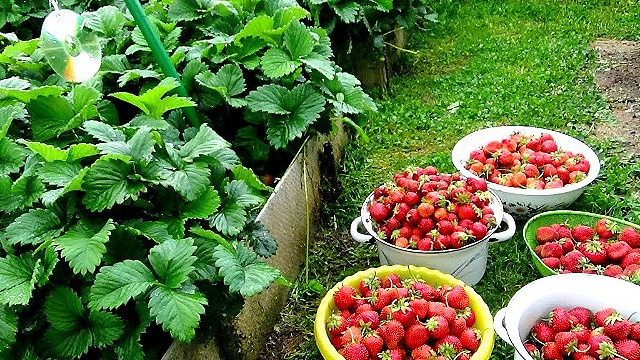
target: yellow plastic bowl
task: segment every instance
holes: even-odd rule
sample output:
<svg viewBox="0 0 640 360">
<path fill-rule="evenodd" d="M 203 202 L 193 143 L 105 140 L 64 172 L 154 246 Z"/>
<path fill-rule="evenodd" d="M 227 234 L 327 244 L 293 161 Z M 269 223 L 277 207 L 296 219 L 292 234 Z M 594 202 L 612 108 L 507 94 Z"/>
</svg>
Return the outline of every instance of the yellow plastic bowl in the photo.
<svg viewBox="0 0 640 360">
<path fill-rule="evenodd" d="M 409 278 L 414 278 L 423 280 L 433 286 L 438 286 L 446 284 L 464 286 L 470 300 L 470 305 L 476 316 L 476 322 L 474 327 L 480 331 L 482 338 L 480 346 L 470 360 L 480 360 L 489 359 L 493 349 L 495 338 L 492 316 L 488 307 L 481 297 L 470 287 L 466 285 L 461 281 L 439 271 L 421 267 L 400 265 L 383 266 L 362 271 L 346 278 L 341 282 L 337 284 L 325 295 L 320 304 L 315 318 L 314 333 L 316 343 L 324 359 L 333 360 L 345 360 L 332 345 L 326 330 L 326 325 L 332 311 L 335 307 L 333 303 L 333 294 L 344 285 L 349 285 L 357 289 L 360 280 L 372 274 L 383 277 L 391 273 L 397 273 L 402 279 Z"/>
</svg>

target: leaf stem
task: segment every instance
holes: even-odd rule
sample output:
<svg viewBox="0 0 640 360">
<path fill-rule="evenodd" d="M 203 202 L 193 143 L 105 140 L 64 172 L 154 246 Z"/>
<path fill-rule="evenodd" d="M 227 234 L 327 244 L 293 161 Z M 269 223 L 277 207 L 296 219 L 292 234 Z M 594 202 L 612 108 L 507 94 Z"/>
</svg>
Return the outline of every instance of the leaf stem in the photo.
<svg viewBox="0 0 640 360">
<path fill-rule="evenodd" d="M 414 51 L 402 48 L 395 45 L 389 42 L 386 41 L 383 43 L 394 48 L 397 50 L 404 52 L 406 52 L 415 55 L 419 54 L 419 52 L 418 51 Z"/>
</svg>

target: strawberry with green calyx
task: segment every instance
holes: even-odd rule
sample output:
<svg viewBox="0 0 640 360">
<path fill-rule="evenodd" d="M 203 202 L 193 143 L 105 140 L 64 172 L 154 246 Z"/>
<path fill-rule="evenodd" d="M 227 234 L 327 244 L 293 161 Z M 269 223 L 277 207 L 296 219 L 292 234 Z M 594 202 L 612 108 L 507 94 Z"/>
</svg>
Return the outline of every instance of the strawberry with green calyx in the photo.
<svg viewBox="0 0 640 360">
<path fill-rule="evenodd" d="M 598 265 L 606 263 L 607 259 L 607 252 L 602 242 L 596 240 L 592 240 L 585 243 L 580 243 L 579 248 L 582 252 L 589 260 L 592 263 Z"/>
<path fill-rule="evenodd" d="M 523 344 L 525 349 L 530 356 L 535 360 L 542 360 L 542 355 L 539 349 L 533 344 L 528 342 Z"/>
<path fill-rule="evenodd" d="M 415 349 L 411 352 L 411 355 L 414 360 L 427 360 L 432 358 L 435 357 L 436 353 L 435 352 L 431 346 L 425 344 Z"/>
<path fill-rule="evenodd" d="M 345 330 L 341 336 L 341 338 L 342 346 L 346 348 L 349 344 L 355 343 L 359 343 L 362 339 L 362 332 L 359 326 L 350 326 Z"/>
<path fill-rule="evenodd" d="M 628 335 L 631 329 L 631 323 L 620 314 L 619 312 L 615 311 L 604 320 L 604 334 L 608 336 L 613 340 L 618 340 L 625 339 Z"/>
<path fill-rule="evenodd" d="M 607 318 L 612 315 L 617 313 L 617 311 L 613 308 L 606 308 L 598 311 L 594 314 L 594 321 L 596 326 L 599 327 L 604 327 Z"/>
<path fill-rule="evenodd" d="M 429 318 L 427 321 L 424 325 L 425 325 L 428 331 L 430 338 L 437 339 L 441 339 L 449 334 L 449 324 L 447 320 L 444 316 L 439 315 Z"/>
<path fill-rule="evenodd" d="M 413 313 L 417 316 L 419 320 L 422 320 L 426 318 L 429 310 L 429 302 L 426 300 L 422 298 L 415 298 L 417 299 L 412 299 L 409 303 L 409 305 L 413 311 Z"/>
<path fill-rule="evenodd" d="M 553 342 L 548 342 L 543 345 L 541 351 L 543 360 L 562 360 L 563 358 L 562 354 L 557 344 L 556 343 L 552 341 Z"/>
<path fill-rule="evenodd" d="M 591 337 L 588 342 L 589 347 L 589 355 L 599 359 L 606 359 L 613 358 L 616 356 L 616 352 L 613 341 L 607 336 L 602 334 L 598 334 Z"/>
<path fill-rule="evenodd" d="M 435 348 L 437 353 L 450 359 L 454 359 L 459 352 L 462 351 L 462 344 L 460 340 L 456 337 L 452 335 L 448 335 L 438 340 L 435 344 Z"/>
<path fill-rule="evenodd" d="M 457 337 L 460 337 L 461 335 L 467 328 L 465 319 L 458 317 L 456 317 L 454 321 L 450 323 L 449 324 L 449 333 Z"/>
<path fill-rule="evenodd" d="M 369 212 L 371 216 L 372 219 L 377 222 L 382 222 L 386 220 L 390 213 L 390 211 L 389 207 L 388 207 L 382 203 L 378 202 L 373 202 L 369 207 Z"/>
<path fill-rule="evenodd" d="M 382 287 L 386 288 L 395 287 L 401 286 L 402 281 L 399 275 L 392 273 L 388 274 L 388 275 L 381 279 L 381 283 Z"/>
<path fill-rule="evenodd" d="M 629 265 L 624 269 L 623 274 L 621 278 L 627 281 L 631 282 L 635 284 L 640 285 L 640 265 L 634 264 L 630 264 L 632 265 Z"/>
<path fill-rule="evenodd" d="M 383 349 L 384 345 L 384 341 L 377 332 L 372 332 L 364 336 L 362 340 L 362 344 L 364 345 L 371 357 L 376 357 L 379 352 Z"/>
<path fill-rule="evenodd" d="M 542 319 L 557 333 L 560 332 L 569 331 L 572 325 L 571 320 L 571 315 L 566 309 L 562 308 L 556 308 L 551 310 L 547 316 Z"/>
<path fill-rule="evenodd" d="M 376 290 L 380 285 L 380 279 L 374 273 L 363 278 L 359 283 L 359 287 L 360 293 L 363 297 L 367 298 L 371 295 L 372 291 Z"/>
<path fill-rule="evenodd" d="M 556 333 L 554 339 L 559 351 L 564 355 L 569 355 L 577 350 L 578 342 L 578 338 L 576 334 L 572 332 L 568 332 L 560 332 Z"/>
<path fill-rule="evenodd" d="M 463 309 L 456 310 L 456 316 L 465 319 L 465 320 L 467 327 L 472 327 L 475 323 L 475 314 L 473 310 L 469 307 L 467 307 Z"/>
<path fill-rule="evenodd" d="M 472 240 L 473 238 L 474 237 L 464 232 L 454 232 L 450 237 L 450 247 L 454 249 L 460 248 L 467 244 L 471 238 Z"/>
<path fill-rule="evenodd" d="M 352 343 L 339 351 L 340 355 L 341 355 L 347 360 L 369 360 L 369 352 L 363 344 L 357 343 Z"/>
<path fill-rule="evenodd" d="M 394 349 L 398 347 L 400 342 L 405 336 L 405 331 L 403 325 L 399 321 L 395 320 L 390 321 L 385 323 L 379 327 L 378 331 L 384 342 L 388 349 Z"/>
<path fill-rule="evenodd" d="M 356 315 L 356 323 L 362 326 L 366 324 L 367 325 L 372 329 L 377 329 L 380 323 L 380 320 L 379 315 L 376 311 L 370 310 L 368 310 Z"/>
<path fill-rule="evenodd" d="M 601 237 L 599 238 L 608 239 L 614 236 L 619 230 L 617 223 L 607 220 L 609 219 L 602 219 L 598 220 L 595 227 L 595 232 Z"/>
<path fill-rule="evenodd" d="M 531 328 L 531 335 L 534 340 L 541 344 L 550 342 L 554 340 L 555 332 L 548 323 L 544 322 L 538 322 Z"/>
<path fill-rule="evenodd" d="M 416 315 L 413 310 L 409 305 L 409 301 L 405 298 L 400 298 L 391 305 L 392 315 L 393 318 L 398 321 L 406 328 L 412 325 L 416 322 Z"/>
<path fill-rule="evenodd" d="M 575 334 L 578 340 L 578 344 L 587 342 L 591 334 L 591 328 L 580 323 L 579 323 L 572 325 L 571 332 Z"/>
<path fill-rule="evenodd" d="M 405 358 L 406 354 L 404 350 L 397 348 L 393 349 L 387 350 L 378 354 L 378 358 L 381 360 L 405 360 Z"/>
<path fill-rule="evenodd" d="M 349 309 L 354 302 L 357 295 L 356 291 L 352 286 L 344 285 L 335 293 L 333 297 L 334 305 L 340 310 L 344 310 Z"/>
<path fill-rule="evenodd" d="M 438 296 L 437 291 L 433 286 L 420 282 L 416 282 L 411 286 L 411 290 L 419 292 L 421 297 L 426 300 L 429 301 L 434 300 Z"/>
<path fill-rule="evenodd" d="M 592 265 L 588 258 L 581 252 L 577 250 L 574 250 L 564 255 L 561 259 L 561 266 L 566 270 L 570 272 L 581 272 L 585 269 L 590 267 Z"/>
<path fill-rule="evenodd" d="M 343 317 L 340 313 L 335 313 L 330 316 L 327 325 L 328 330 L 330 335 L 339 335 L 346 330 L 347 326 L 347 319 Z"/>
<path fill-rule="evenodd" d="M 446 305 L 455 309 L 463 309 L 469 306 L 469 299 L 468 295 L 462 286 L 458 285 L 454 285 L 451 290 L 447 292 L 444 296 L 445 302 Z"/>
<path fill-rule="evenodd" d="M 385 288 L 379 288 L 373 291 L 369 299 L 374 311 L 381 311 L 384 307 L 389 305 L 392 301 L 391 295 L 389 294 L 389 290 Z"/>
</svg>

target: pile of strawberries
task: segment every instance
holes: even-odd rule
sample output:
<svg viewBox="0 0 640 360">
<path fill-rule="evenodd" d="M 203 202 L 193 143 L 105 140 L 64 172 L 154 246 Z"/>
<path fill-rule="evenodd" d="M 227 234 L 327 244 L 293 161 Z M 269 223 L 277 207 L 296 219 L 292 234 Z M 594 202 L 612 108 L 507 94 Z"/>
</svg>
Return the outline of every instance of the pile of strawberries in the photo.
<svg viewBox="0 0 640 360">
<path fill-rule="evenodd" d="M 640 235 L 635 228 L 628 226 L 621 229 L 616 223 L 603 218 L 597 221 L 595 227 L 581 225 L 571 228 L 564 224 L 557 224 L 536 228 L 536 237 L 539 245 L 535 247 L 535 252 L 548 267 L 558 272 L 565 273 L 579 272 L 603 274 L 609 276 L 623 279 L 640 284 Z"/>
<path fill-rule="evenodd" d="M 485 180 L 472 178 L 463 179 L 459 174 L 440 174 L 435 167 L 429 166 L 424 168 L 412 168 L 393 176 L 394 182 L 375 189 L 373 200 L 368 208 L 378 237 L 401 248 L 408 248 L 426 251 L 449 249 L 456 249 L 485 237 L 489 229 L 496 226 L 494 213 L 489 204 L 491 197 Z"/>
<path fill-rule="evenodd" d="M 521 133 L 514 133 L 509 138 L 490 142 L 481 149 L 472 151 L 465 167 L 476 175 L 497 184 L 512 187 L 534 189 L 547 189 L 558 188 L 584 180 L 590 168 L 590 163 L 583 155 L 560 149 L 556 142 L 550 134 L 544 133 L 538 136 L 525 135 Z"/>
<path fill-rule="evenodd" d="M 422 360 L 468 360 L 478 348 L 481 341 L 480 332 L 473 328 L 475 321 L 475 313 L 469 306 L 469 298 L 463 287 L 444 285 L 436 288 L 418 279 L 402 279 L 395 273 L 381 278 L 373 275 L 360 281 L 358 291 L 350 286 L 343 286 L 335 293 L 333 299 L 336 309 L 330 317 L 327 324 L 327 331 L 333 345 L 346 360 L 401 360 L 405 359 Z"/>
<path fill-rule="evenodd" d="M 525 348 L 535 360 L 560 360 L 567 359 L 580 360 L 615 359 L 640 360 L 640 324 L 629 321 L 613 308 L 604 309 L 593 314 L 590 310 L 583 307 L 576 307 L 569 310 L 562 308 L 553 309 L 547 316 L 533 326 L 529 335 L 529 340 L 524 344 Z"/>
</svg>

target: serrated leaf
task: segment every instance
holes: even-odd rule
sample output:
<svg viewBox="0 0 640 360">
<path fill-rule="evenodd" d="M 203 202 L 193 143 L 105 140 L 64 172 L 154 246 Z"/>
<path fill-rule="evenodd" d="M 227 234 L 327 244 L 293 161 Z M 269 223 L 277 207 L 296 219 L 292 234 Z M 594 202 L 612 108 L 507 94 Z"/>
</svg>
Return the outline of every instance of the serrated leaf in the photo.
<svg viewBox="0 0 640 360">
<path fill-rule="evenodd" d="M 44 312 L 52 328 L 65 331 L 72 331 L 82 326 L 81 321 L 84 314 L 84 309 L 80 298 L 71 289 L 64 287 L 57 287 L 50 292 L 46 300 L 44 307 Z"/>
<path fill-rule="evenodd" d="M 171 187 L 174 189 L 188 201 L 192 201 L 205 192 L 209 183 L 209 178 L 210 171 L 204 164 L 199 162 L 189 163 L 181 163 L 176 166 L 167 159 L 159 159 L 149 164 L 147 172 L 151 180 L 157 181 L 162 185 Z"/>
<path fill-rule="evenodd" d="M 214 254 L 217 259 L 216 264 L 219 268 L 220 275 L 224 277 L 224 283 L 228 286 L 231 292 L 238 292 L 244 297 L 252 296 L 259 293 L 268 287 L 274 281 L 281 276 L 280 271 L 271 267 L 257 258 L 256 254 L 249 250 L 243 244 L 237 244 L 235 254 L 228 251 L 224 246 L 218 246 Z"/>
<path fill-rule="evenodd" d="M 282 77 L 293 73 L 301 63 L 298 59 L 292 59 L 290 55 L 280 48 L 273 47 L 266 51 L 261 60 L 262 69 L 265 75 L 266 76 L 273 79 Z"/>
<path fill-rule="evenodd" d="M 98 154 L 99 152 L 95 145 L 91 144 L 81 143 L 77 143 L 79 144 L 74 144 L 69 147 L 68 152 L 67 161 L 72 162 L 91 156 Z"/>
<path fill-rule="evenodd" d="M 157 243 L 162 243 L 168 240 L 174 239 L 169 235 L 168 229 L 168 225 L 166 223 L 159 221 L 144 221 L 135 220 L 125 223 L 127 228 L 133 231 L 137 234 L 143 236 L 148 239 L 155 241 Z"/>
<path fill-rule="evenodd" d="M 7 138 L 0 138 L 0 176 L 3 176 L 19 172 L 20 169 L 24 163 L 24 160 L 26 156 L 24 148 L 21 147 L 9 139 Z"/>
<path fill-rule="evenodd" d="M 303 63 L 310 68 L 315 70 L 330 80 L 335 77 L 335 71 L 336 65 L 330 60 L 326 57 L 321 55 L 314 52 L 310 54 L 305 57 L 300 59 L 302 63 Z"/>
<path fill-rule="evenodd" d="M 155 280 L 151 271 L 141 262 L 137 260 L 125 260 L 110 266 L 103 266 L 95 278 L 94 283 L 89 292 L 89 307 L 99 309 L 112 309 L 121 306 L 133 298 L 143 293 L 152 285 Z"/>
<path fill-rule="evenodd" d="M 218 149 L 223 148 L 227 148 L 231 145 L 220 136 L 206 124 L 202 124 L 197 134 L 190 140 L 180 148 L 179 154 L 184 160 L 190 162 L 202 155 L 211 155 Z"/>
<path fill-rule="evenodd" d="M 283 44 L 288 49 L 292 59 L 296 60 L 308 56 L 311 52 L 315 44 L 315 40 L 310 30 L 299 22 L 293 22 L 286 29 L 283 36 Z"/>
<path fill-rule="evenodd" d="M 11 180 L 7 177 L 0 177 L 0 205 L 0 209 L 4 209 L 8 212 L 29 207 L 39 199 L 45 191 L 45 187 L 41 180 L 36 175 L 26 175 L 27 171 L 26 169 L 22 176 L 15 183 L 11 184 Z"/>
<path fill-rule="evenodd" d="M 186 219 L 205 219 L 219 208 L 221 201 L 219 194 L 213 187 L 209 187 L 204 193 L 194 200 L 186 203 L 181 216 Z"/>
<path fill-rule="evenodd" d="M 26 117 L 27 115 L 24 103 L 19 103 L 17 104 L 0 107 L 0 140 L 5 137 L 11 124 L 14 119 L 21 119 Z"/>
<path fill-rule="evenodd" d="M 198 259 L 192 255 L 197 248 L 193 244 L 193 239 L 188 238 L 179 240 L 168 240 L 162 243 L 153 247 L 150 251 L 148 258 L 160 281 L 165 286 L 172 289 L 179 287 L 184 282 L 188 279 L 190 273 L 194 271 L 193 263 Z"/>
<path fill-rule="evenodd" d="M 32 152 L 41 156 L 45 161 L 50 162 L 58 160 L 67 160 L 67 151 L 59 149 L 51 145 L 43 143 L 37 142 L 24 141 L 24 143 Z"/>
<path fill-rule="evenodd" d="M 233 253 L 235 250 L 231 244 L 224 238 L 218 234 L 210 230 L 203 229 L 199 227 L 194 227 L 189 229 L 189 232 L 200 237 L 209 240 L 207 241 L 215 242 L 214 246 L 215 245 L 219 244 L 223 246 Z"/>
<path fill-rule="evenodd" d="M 247 224 L 243 236 L 257 254 L 264 257 L 268 257 L 274 255 L 277 250 L 277 243 L 263 223 L 254 219 Z"/>
<path fill-rule="evenodd" d="M 18 323 L 18 318 L 14 311 L 10 308 L 6 306 L 0 306 L 0 351 L 10 348 L 11 345 L 15 343 Z"/>
<path fill-rule="evenodd" d="M 234 98 L 244 92 L 246 88 L 242 71 L 237 64 L 226 64 L 215 74 L 209 71 L 201 73 L 195 76 L 196 81 L 200 84 L 219 93 L 231 106 L 237 107 L 245 105 L 244 99 Z"/>
<path fill-rule="evenodd" d="M 255 206 L 261 204 L 264 200 L 264 198 L 251 192 L 248 185 L 244 181 L 240 180 L 233 180 L 225 186 L 226 196 L 225 203 L 233 203 L 243 207 L 248 207 Z"/>
<path fill-rule="evenodd" d="M 87 329 L 80 329 L 77 331 L 71 332 L 58 330 L 53 328 L 49 328 L 45 332 L 43 337 L 44 341 L 52 350 L 57 357 L 64 358 L 75 358 L 80 356 L 88 351 L 92 340 L 92 333 Z"/>
<path fill-rule="evenodd" d="M 234 42 L 239 45 L 242 39 L 248 37 L 256 37 L 262 39 L 267 42 L 272 44 L 276 42 L 267 34 L 271 30 L 273 30 L 274 23 L 272 18 L 267 15 L 262 15 L 255 17 L 245 24 L 244 28 L 236 34 Z"/>
<path fill-rule="evenodd" d="M 151 323 L 151 319 L 148 307 L 146 303 L 136 302 L 136 308 L 139 320 L 135 325 L 132 321 L 128 321 L 128 325 L 123 336 L 114 347 L 114 350 L 119 360 L 144 360 L 143 350 L 141 344 L 139 343 L 141 335 Z"/>
<path fill-rule="evenodd" d="M 176 79 L 169 77 L 164 79 L 157 85 L 151 88 L 139 96 L 124 92 L 117 92 L 110 95 L 114 97 L 131 104 L 139 108 L 147 115 L 157 118 L 161 118 L 164 113 L 170 110 L 186 107 L 196 106 L 194 102 L 187 98 L 175 96 L 164 97 L 168 92 L 180 86 Z"/>
<path fill-rule="evenodd" d="M 109 239 L 110 232 L 115 229 L 113 222 L 110 218 L 102 228 L 97 231 L 86 224 L 79 224 L 69 231 L 60 237 L 54 240 L 53 244 L 56 246 L 56 250 L 61 251 L 61 256 L 68 262 L 74 273 L 84 275 L 87 273 L 93 273 L 98 265 L 102 262 L 102 258 L 106 250 L 105 244 Z"/>
<path fill-rule="evenodd" d="M 145 79 L 153 78 L 156 79 L 162 75 L 153 70 L 137 69 L 132 69 L 123 71 L 122 75 L 117 79 L 118 85 L 121 88 L 125 86 L 128 82 L 142 78 Z"/>
<path fill-rule="evenodd" d="M 145 114 L 149 115 L 151 112 L 146 103 L 142 101 L 140 97 L 133 94 L 128 93 L 124 92 L 118 92 L 111 94 L 111 96 L 135 106 L 142 110 Z"/>
<path fill-rule="evenodd" d="M 58 160 L 50 162 L 44 163 L 38 175 L 42 181 L 50 185 L 55 185 L 61 187 L 67 186 L 78 174 L 82 168 L 82 166 L 76 163 L 70 163 L 65 161 Z"/>
<path fill-rule="evenodd" d="M 218 276 L 217 269 L 215 265 L 215 259 L 213 256 L 214 251 L 217 244 L 201 237 L 197 237 L 193 240 L 197 250 L 193 253 L 197 260 L 193 264 L 194 270 L 191 274 L 192 280 L 205 280 L 214 283 Z"/>
<path fill-rule="evenodd" d="M 198 292 L 188 293 L 178 291 L 162 286 L 153 289 L 149 297 L 149 303 L 150 313 L 155 319 L 157 323 L 162 324 L 163 330 L 170 332 L 173 338 L 177 339 L 184 342 L 189 342 L 195 335 L 195 328 L 199 325 L 200 315 L 204 314 L 205 310 L 203 305 L 207 305 L 207 301 L 205 297 Z"/>
<path fill-rule="evenodd" d="M 35 277 L 41 265 L 41 261 L 33 259 L 29 254 L 24 254 L 19 257 L 13 255 L 9 255 L 5 258 L 0 258 L 0 303 L 11 306 L 20 304 L 24 305 L 28 304 L 37 281 Z"/>
<path fill-rule="evenodd" d="M 86 23 L 86 26 L 93 30 L 100 32 L 107 38 L 114 38 L 123 28 L 126 21 L 125 17 L 122 11 L 114 6 L 102 6 L 94 12 L 82 13 Z"/>
<path fill-rule="evenodd" d="M 236 166 L 241 163 L 240 159 L 234 150 L 229 148 L 219 148 L 211 154 L 208 158 L 208 162 L 214 161 L 220 164 L 224 169 L 231 170 Z"/>
<path fill-rule="evenodd" d="M 281 28 L 287 26 L 293 22 L 296 22 L 305 18 L 309 18 L 310 14 L 307 10 L 301 7 L 297 6 L 289 6 L 278 9 L 273 15 L 274 23 L 274 28 Z"/>
<path fill-rule="evenodd" d="M 49 282 L 49 278 L 52 274 L 55 267 L 59 261 L 57 254 L 53 249 L 49 247 L 45 251 L 45 253 L 42 259 L 42 267 L 38 268 L 39 271 L 36 273 L 37 285 L 41 287 L 45 285 Z"/>
<path fill-rule="evenodd" d="M 57 136 L 64 132 L 68 124 L 75 115 L 72 105 L 65 99 L 59 96 L 49 96 L 47 97 L 40 97 L 28 103 L 27 108 L 30 118 L 31 127 L 33 132 L 33 138 L 37 141 L 45 141 Z M 52 108 L 57 110 L 51 111 Z"/>
<path fill-rule="evenodd" d="M 289 114 L 289 110 L 285 109 L 283 103 L 287 100 L 285 100 L 289 93 L 288 89 L 282 86 L 271 84 L 258 87 L 256 90 L 251 91 L 247 97 L 248 107 L 252 110 L 257 112 L 260 111 L 272 114 L 278 114 L 282 115 Z"/>
<path fill-rule="evenodd" d="M 92 345 L 98 348 L 102 348 L 111 345 L 122 335 L 124 327 L 123 321 L 117 315 L 102 311 L 91 310 L 88 319 L 91 325 L 91 331 L 93 338 Z"/>
<path fill-rule="evenodd" d="M 11 244 L 19 244 L 26 245 L 30 244 L 37 245 L 59 235 L 64 230 L 59 218 L 52 211 L 45 209 L 35 209 L 23 214 L 14 220 L 6 229 L 6 234 L 7 241 Z"/>
<path fill-rule="evenodd" d="M 231 236 L 239 234 L 242 230 L 246 222 L 246 213 L 242 206 L 234 203 L 227 203 L 222 207 L 218 213 L 213 216 L 210 222 L 210 225 L 219 231 L 226 235 L 231 235 Z"/>
<path fill-rule="evenodd" d="M 103 142 L 120 141 L 126 141 L 126 136 L 121 130 L 115 129 L 108 124 L 102 122 L 89 120 L 91 121 L 86 121 L 83 125 L 83 129 L 89 134 L 98 140 Z"/>
<path fill-rule="evenodd" d="M 172 1 L 169 7 L 167 16 L 170 20 L 175 21 L 190 21 L 198 19 L 204 16 L 205 12 L 201 11 L 198 3 L 194 0 L 176 0 Z"/>
<path fill-rule="evenodd" d="M 356 22 L 356 18 L 361 7 L 354 1 L 349 1 L 342 4 L 336 4 L 333 8 L 335 12 L 343 22 L 348 24 Z"/>
<path fill-rule="evenodd" d="M 139 181 L 131 180 L 129 176 L 133 174 L 133 170 L 131 165 L 119 159 L 100 159 L 91 166 L 84 178 L 83 188 L 86 192 L 83 201 L 89 210 L 98 211 L 113 207 L 116 203 L 119 204 L 132 197 L 136 196 L 141 192 L 146 190 L 144 184 Z"/>
<path fill-rule="evenodd" d="M 64 91 L 63 87 L 53 86 L 42 86 L 29 89 L 31 85 L 28 81 L 20 79 L 16 77 L 5 79 L 0 79 L 0 97 L 6 97 L 14 99 L 27 104 L 39 97 L 59 97 Z"/>
</svg>

